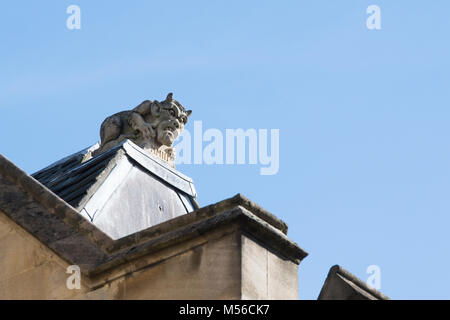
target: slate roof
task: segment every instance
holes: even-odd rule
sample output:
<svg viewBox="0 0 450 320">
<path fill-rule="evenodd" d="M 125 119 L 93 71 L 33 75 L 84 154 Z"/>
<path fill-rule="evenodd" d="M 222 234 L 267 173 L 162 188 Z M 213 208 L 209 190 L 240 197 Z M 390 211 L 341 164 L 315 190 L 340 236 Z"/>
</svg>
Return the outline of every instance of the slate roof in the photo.
<svg viewBox="0 0 450 320">
<path fill-rule="evenodd" d="M 114 156 L 120 146 L 118 146 L 82 164 L 81 162 L 85 154 L 88 152 L 89 148 L 84 149 L 58 161 L 51 165 L 33 174 L 31 176 L 40 182 L 75 208 L 77 208 L 84 196 L 86 196 L 88 190 L 96 181 L 99 174 L 103 171 Z"/>
<path fill-rule="evenodd" d="M 161 179 L 178 189 L 188 194 L 195 209 L 199 207 L 196 201 L 196 193 L 191 179 L 171 168 L 162 161 L 149 154 L 144 155 L 154 161 L 149 164 L 147 160 L 143 164 L 142 157 L 140 162 L 135 152 L 133 157 L 130 153 L 133 149 L 141 149 L 128 140 L 124 142 L 97 156 L 81 164 L 81 162 L 86 153 L 90 150 L 95 149 L 96 145 L 82 150 L 60 160 L 30 175 L 75 208 L 79 208 L 83 203 L 83 199 L 87 196 L 90 189 L 99 179 L 104 178 L 101 174 L 108 166 L 113 167 L 116 160 L 118 151 L 126 149 L 125 154 L 155 175 L 155 169 L 162 167 L 168 172 L 176 173 L 175 179 L 169 174 L 156 174 Z M 191 190 L 184 188 L 180 188 L 178 181 L 173 181 L 178 177 L 191 183 Z"/>
<path fill-rule="evenodd" d="M 95 157 L 83 162 L 85 155 L 97 147 L 96 145 L 73 154 L 33 174 L 33 177 L 74 208 L 85 218 L 93 223 L 112 238 L 117 239 L 184 214 L 189 213 L 199 208 L 196 198 L 196 193 L 192 180 L 179 172 L 155 155 L 127 140 Z"/>
</svg>

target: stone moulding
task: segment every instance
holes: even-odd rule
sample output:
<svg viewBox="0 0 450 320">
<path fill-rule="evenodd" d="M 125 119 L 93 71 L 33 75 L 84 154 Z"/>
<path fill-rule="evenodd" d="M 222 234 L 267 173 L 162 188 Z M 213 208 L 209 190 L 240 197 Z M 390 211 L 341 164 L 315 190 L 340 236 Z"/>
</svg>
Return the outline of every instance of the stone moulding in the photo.
<svg viewBox="0 0 450 320">
<path fill-rule="evenodd" d="M 43 185 L 0 155 L 0 209 L 11 219 L 70 264 L 78 264 L 84 277 L 96 277 L 117 267 L 176 244 L 200 237 L 204 234 L 223 227 L 237 228 L 240 232 L 255 239 L 269 249 L 275 251 L 284 258 L 298 264 L 308 254 L 294 242 L 287 238 L 287 224 L 240 194 L 212 205 L 207 206 L 117 240 L 113 240 L 91 223 L 82 217 L 79 212 Z M 141 263 L 139 268 L 145 268 Z"/>
</svg>

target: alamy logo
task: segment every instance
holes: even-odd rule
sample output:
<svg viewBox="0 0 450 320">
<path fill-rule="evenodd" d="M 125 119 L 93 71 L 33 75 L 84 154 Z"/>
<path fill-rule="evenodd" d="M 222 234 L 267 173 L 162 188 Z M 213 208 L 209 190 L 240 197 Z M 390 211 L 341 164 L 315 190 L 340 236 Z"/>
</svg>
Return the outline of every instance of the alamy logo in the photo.
<svg viewBox="0 0 450 320">
<path fill-rule="evenodd" d="M 66 13 L 71 15 L 67 18 L 66 23 L 66 25 L 69 30 L 80 29 L 81 29 L 81 10 L 79 6 L 75 5 L 71 5 L 67 7 Z"/>
<path fill-rule="evenodd" d="M 66 272 L 66 273 L 71 274 L 67 279 L 66 282 L 66 287 L 70 290 L 76 289 L 80 289 L 81 287 L 81 276 L 80 267 L 77 265 L 71 265 L 67 267 Z"/>
<path fill-rule="evenodd" d="M 366 25 L 369 30 L 380 30 L 381 28 L 381 10 L 379 6 L 375 5 L 371 5 L 367 7 L 366 13 L 371 15 L 367 18 Z"/>
<path fill-rule="evenodd" d="M 175 164 L 205 164 L 232 165 L 236 164 L 240 165 L 247 164 L 254 165 L 261 164 L 260 175 L 274 175 L 278 173 L 279 167 L 279 129 L 259 129 L 225 129 L 225 136 L 223 132 L 217 129 L 209 128 L 203 132 L 203 126 L 202 121 L 194 121 L 194 125 L 193 139 L 190 132 L 186 128 L 180 135 L 180 140 L 175 146 L 176 153 Z"/>
<path fill-rule="evenodd" d="M 379 266 L 377 265 L 371 265 L 367 267 L 366 273 L 371 275 L 367 278 L 366 284 L 371 288 L 373 288 L 379 290 L 381 289 L 381 270 Z"/>
</svg>

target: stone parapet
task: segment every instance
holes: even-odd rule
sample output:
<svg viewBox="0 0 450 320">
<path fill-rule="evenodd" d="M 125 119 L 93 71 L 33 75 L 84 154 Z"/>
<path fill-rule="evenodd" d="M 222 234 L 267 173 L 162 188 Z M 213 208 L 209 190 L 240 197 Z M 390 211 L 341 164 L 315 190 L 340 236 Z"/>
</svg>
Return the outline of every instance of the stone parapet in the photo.
<svg viewBox="0 0 450 320">
<path fill-rule="evenodd" d="M 0 252 L 6 252 L 0 261 L 0 269 L 10 270 L 0 277 L 0 297 L 10 299 L 63 299 L 67 298 L 80 299 L 298 299 L 298 282 L 297 273 L 298 265 L 307 253 L 286 236 L 288 225 L 251 201 L 240 195 L 177 217 L 114 241 L 95 226 L 81 216 L 79 212 L 37 181 L 0 155 L 0 236 L 9 240 L 0 242 Z M 70 290 L 65 286 L 66 268 L 70 265 L 79 265 L 82 274 L 81 289 Z M 29 272 L 38 272 L 44 266 L 46 278 L 40 279 Z M 21 280 L 21 276 L 34 281 L 33 290 Z M 31 250 L 36 259 L 28 261 L 25 257 Z M 12 241 L 16 244 L 14 251 L 6 250 Z"/>
</svg>

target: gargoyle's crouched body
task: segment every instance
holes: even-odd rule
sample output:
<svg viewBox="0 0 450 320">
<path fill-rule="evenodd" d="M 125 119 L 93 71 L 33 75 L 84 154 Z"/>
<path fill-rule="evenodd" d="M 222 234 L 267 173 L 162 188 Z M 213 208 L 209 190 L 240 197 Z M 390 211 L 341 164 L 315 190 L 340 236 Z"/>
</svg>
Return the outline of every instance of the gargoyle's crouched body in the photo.
<svg viewBox="0 0 450 320">
<path fill-rule="evenodd" d="M 139 132 L 134 129 L 133 128 L 130 122 L 134 112 L 130 110 L 131 111 L 123 111 L 110 116 L 104 120 L 101 126 L 100 132 L 101 142 L 101 147 L 97 150 L 95 155 L 107 150 L 116 145 L 124 140 L 129 139 L 136 140 L 139 136 Z"/>
<path fill-rule="evenodd" d="M 170 92 L 166 99 L 162 102 L 146 100 L 132 110 L 119 112 L 105 119 L 101 125 L 100 134 L 101 140 L 100 147 L 91 153 L 93 157 L 117 145 L 123 141 L 129 139 L 144 149 L 149 149 L 166 157 L 173 162 L 173 156 L 172 145 L 183 129 L 192 110 L 187 111 L 178 101 L 174 100 Z"/>
</svg>

